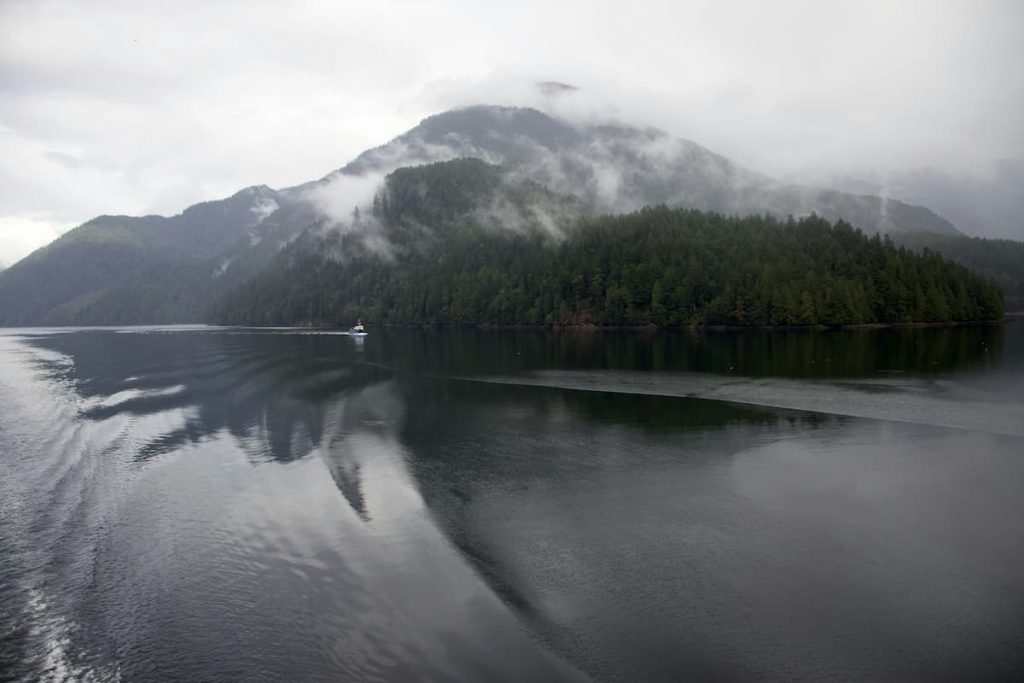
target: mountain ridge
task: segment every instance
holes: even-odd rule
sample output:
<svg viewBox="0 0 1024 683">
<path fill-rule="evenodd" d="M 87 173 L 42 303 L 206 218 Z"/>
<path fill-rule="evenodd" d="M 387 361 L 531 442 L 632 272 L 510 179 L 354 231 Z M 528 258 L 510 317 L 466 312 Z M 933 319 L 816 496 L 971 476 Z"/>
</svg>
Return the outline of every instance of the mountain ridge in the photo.
<svg viewBox="0 0 1024 683">
<path fill-rule="evenodd" d="M 100 324 L 202 322 L 227 293 L 258 274 L 281 249 L 309 229 L 350 229 L 354 214 L 375 196 L 375 183 L 401 167 L 467 157 L 502 166 L 510 176 L 577 201 L 582 213 L 632 212 L 648 205 L 684 206 L 728 215 L 773 214 L 780 218 L 816 214 L 830 220 L 843 219 L 869 232 L 895 226 L 910 232 L 958 233 L 953 226 L 926 209 L 876 197 L 849 195 L 832 190 L 788 185 L 741 167 L 692 141 L 674 138 L 660 130 L 615 123 L 576 125 L 529 108 L 480 105 L 435 114 L 388 142 L 367 151 L 316 181 L 276 190 L 264 185 L 249 186 L 226 198 L 193 204 L 174 216 L 97 216 L 0 272 L 0 325 Z"/>
<path fill-rule="evenodd" d="M 363 152 L 351 162 L 317 182 L 326 182 L 341 175 L 357 175 L 371 172 L 386 173 L 400 166 L 472 156 L 511 169 L 564 194 L 572 194 L 592 204 L 597 212 L 627 212 L 649 205 L 665 204 L 733 215 L 768 213 L 780 218 L 815 213 L 831 220 L 843 219 L 866 231 L 958 233 L 956 227 L 927 208 L 870 195 L 857 195 L 823 187 L 789 184 L 745 168 L 690 140 L 672 136 L 656 128 L 609 123 L 576 126 L 531 108 L 477 105 L 435 114 L 385 144 Z"/>
</svg>

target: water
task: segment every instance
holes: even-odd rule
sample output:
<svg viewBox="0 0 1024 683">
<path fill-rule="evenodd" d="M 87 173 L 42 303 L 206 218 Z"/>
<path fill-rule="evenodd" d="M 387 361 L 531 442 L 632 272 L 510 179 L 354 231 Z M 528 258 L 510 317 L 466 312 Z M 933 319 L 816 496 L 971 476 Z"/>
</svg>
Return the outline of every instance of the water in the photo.
<svg viewBox="0 0 1024 683">
<path fill-rule="evenodd" d="M 0 336 L 0 680 L 104 680 L 1008 680 L 1024 668 L 1024 324 L 1002 327 L 802 333 L 589 333 L 375 330 L 364 340 L 310 331 L 173 328 L 4 331 Z"/>
</svg>

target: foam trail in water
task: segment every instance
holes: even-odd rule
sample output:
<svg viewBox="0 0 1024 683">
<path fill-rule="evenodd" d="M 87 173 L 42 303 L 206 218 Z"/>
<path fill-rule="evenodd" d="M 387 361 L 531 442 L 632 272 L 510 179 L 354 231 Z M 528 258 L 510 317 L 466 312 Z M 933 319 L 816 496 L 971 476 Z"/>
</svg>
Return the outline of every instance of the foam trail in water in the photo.
<svg viewBox="0 0 1024 683">
<path fill-rule="evenodd" d="M 886 420 L 1024 437 L 1024 405 L 998 395 L 980 395 L 963 387 L 953 382 L 941 380 L 813 382 L 767 378 L 732 377 L 692 373 L 651 373 L 620 371 L 542 371 L 523 376 L 466 377 L 456 378 L 470 381 L 591 391 L 704 399 L 871 419 Z"/>
</svg>

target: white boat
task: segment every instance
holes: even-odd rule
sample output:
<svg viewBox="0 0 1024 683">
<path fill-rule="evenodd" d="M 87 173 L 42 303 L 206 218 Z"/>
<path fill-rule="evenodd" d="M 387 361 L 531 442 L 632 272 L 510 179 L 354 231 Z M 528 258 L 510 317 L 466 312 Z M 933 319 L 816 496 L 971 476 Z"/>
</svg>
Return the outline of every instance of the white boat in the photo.
<svg viewBox="0 0 1024 683">
<path fill-rule="evenodd" d="M 367 334 L 365 330 L 364 325 L 360 319 L 348 332 L 349 336 L 360 337 L 365 337 Z"/>
</svg>

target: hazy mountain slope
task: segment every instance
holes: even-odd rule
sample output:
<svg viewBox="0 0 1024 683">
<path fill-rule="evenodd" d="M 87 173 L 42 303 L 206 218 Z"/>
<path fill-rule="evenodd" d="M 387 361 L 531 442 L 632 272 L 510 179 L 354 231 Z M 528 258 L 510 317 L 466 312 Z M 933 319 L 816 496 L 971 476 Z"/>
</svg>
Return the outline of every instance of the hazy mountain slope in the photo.
<svg viewBox="0 0 1024 683">
<path fill-rule="evenodd" d="M 259 251 L 259 245 L 280 223 L 266 218 L 288 204 L 281 194 L 264 187 L 248 188 L 226 199 L 198 204 L 173 217 L 101 216 L 78 227 L 0 273 L 0 325 L 33 325 L 198 322 L 205 320 L 209 301 L 217 297 L 225 284 L 240 279 L 230 268 L 234 261 L 254 260 L 250 252 Z M 258 262 L 264 263 L 279 247 L 275 247 Z"/>
<path fill-rule="evenodd" d="M 478 106 L 443 113 L 425 119 L 420 125 L 380 147 L 368 151 L 321 182 L 327 183 L 338 176 L 388 172 L 398 167 L 461 157 L 474 157 L 503 166 L 563 194 L 575 195 L 602 212 L 622 212 L 659 204 L 741 215 L 768 213 L 781 217 L 817 214 L 832 220 L 843 219 L 867 231 L 957 233 L 955 226 L 925 208 L 873 196 L 849 194 L 828 189 L 790 185 L 743 168 L 693 142 L 677 138 L 657 129 L 615 125 L 575 126 L 532 109 Z"/>
<path fill-rule="evenodd" d="M 832 182 L 837 188 L 890 196 L 904 201 L 927 206 L 954 223 L 967 234 L 992 238 L 1024 239 L 1024 159 L 1003 159 L 978 174 L 952 174 L 933 169 L 921 169 L 895 174 L 883 180 L 860 180 L 840 177 Z"/>
<path fill-rule="evenodd" d="M 538 244 L 549 244 L 560 239 L 585 213 L 581 201 L 554 193 L 533 182 L 514 175 L 502 168 L 471 158 L 397 169 L 386 178 L 367 211 L 340 229 L 317 225 L 304 231 L 253 278 L 234 290 L 219 308 L 214 321 L 259 324 L 301 324 L 324 320 L 317 311 L 324 307 L 337 311 L 335 323 L 354 316 L 346 311 L 348 294 L 385 271 L 417 288 L 416 278 L 392 267 L 397 263 L 428 256 L 458 261 L 460 254 L 446 253 L 445 245 L 457 240 L 464 250 L 485 249 L 494 240 L 500 243 L 522 239 Z M 339 268 L 347 285 L 338 288 Z"/>
</svg>

